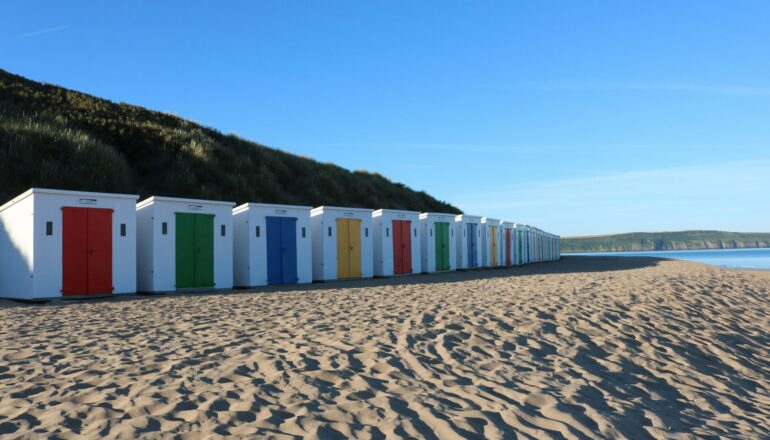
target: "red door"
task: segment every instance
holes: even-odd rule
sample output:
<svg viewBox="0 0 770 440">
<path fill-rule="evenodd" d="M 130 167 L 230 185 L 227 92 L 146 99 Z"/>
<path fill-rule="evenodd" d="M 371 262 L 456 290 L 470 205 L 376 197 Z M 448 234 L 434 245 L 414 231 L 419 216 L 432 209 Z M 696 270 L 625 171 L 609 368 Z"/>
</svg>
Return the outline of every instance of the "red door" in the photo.
<svg viewBox="0 0 770 440">
<path fill-rule="evenodd" d="M 88 294 L 110 294 L 113 292 L 112 278 L 112 219 L 113 211 L 106 209 L 88 209 Z"/>
<path fill-rule="evenodd" d="M 401 221 L 401 227 L 402 237 L 401 241 L 402 247 L 402 273 L 412 273 L 411 236 L 411 221 Z"/>
<path fill-rule="evenodd" d="M 511 230 L 506 228 L 505 233 L 506 265 L 509 266 L 511 265 L 511 257 L 512 251 L 511 253 L 512 248 L 511 243 Z"/>
<path fill-rule="evenodd" d="M 392 223 L 392 238 L 393 248 L 394 270 L 394 274 L 399 274 L 403 273 L 403 263 L 402 240 L 402 234 L 401 230 L 402 228 L 401 221 L 395 219 Z"/>
<path fill-rule="evenodd" d="M 87 208 L 75 208 L 63 207 L 62 212 L 62 226 L 63 230 L 62 243 L 62 268 L 63 272 L 62 285 L 62 296 L 85 295 L 88 291 L 88 272 L 87 267 L 88 263 L 87 252 L 88 218 Z"/>
<path fill-rule="evenodd" d="M 63 259 L 62 266 L 62 296 L 76 296 L 94 294 L 112 293 L 112 209 L 63 207 L 62 212 L 63 221 L 62 254 Z"/>
<path fill-rule="evenodd" d="M 393 228 L 393 233 L 392 237 L 394 262 L 394 274 L 412 273 L 411 244 L 411 221 L 395 220 L 392 222 Z"/>
</svg>

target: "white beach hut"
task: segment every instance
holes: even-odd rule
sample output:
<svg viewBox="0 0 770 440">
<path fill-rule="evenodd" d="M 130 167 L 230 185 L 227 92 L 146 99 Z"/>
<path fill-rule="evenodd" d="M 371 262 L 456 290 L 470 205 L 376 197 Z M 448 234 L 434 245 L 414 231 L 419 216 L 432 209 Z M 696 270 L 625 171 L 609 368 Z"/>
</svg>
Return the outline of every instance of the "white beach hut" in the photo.
<svg viewBox="0 0 770 440">
<path fill-rule="evenodd" d="M 503 264 L 502 259 L 501 232 L 500 220 L 483 216 L 481 220 L 482 250 L 482 267 L 498 267 Z"/>
<path fill-rule="evenodd" d="M 457 269 L 469 269 L 480 268 L 482 265 L 483 253 L 481 217 L 479 216 L 460 214 L 455 217 L 457 254 Z"/>
<path fill-rule="evenodd" d="M 368 209 L 321 206 L 311 210 L 313 280 L 323 281 L 356 278 L 371 278 L 373 274 L 373 259 L 372 210 Z"/>
<path fill-rule="evenodd" d="M 506 221 L 500 221 L 501 235 L 501 246 L 502 257 L 501 261 L 502 265 L 509 267 L 515 264 L 516 259 L 515 242 L 514 223 Z"/>
<path fill-rule="evenodd" d="M 548 261 L 553 261 L 554 259 L 553 257 L 555 253 L 553 247 L 554 243 L 553 234 L 549 233 L 548 232 L 547 238 L 548 236 L 548 247 L 546 248 L 548 252 Z"/>
<path fill-rule="evenodd" d="M 308 206 L 300 206 L 253 203 L 247 203 L 233 209 L 233 251 L 234 285 L 240 287 L 249 287 L 282 284 L 312 283 L 312 249 L 310 212 L 312 208 Z"/>
<path fill-rule="evenodd" d="M 0 297 L 28 300 L 38 300 L 136 293 L 136 219 L 134 208 L 138 196 L 132 195 L 71 191 L 32 188 L 0 207 Z"/>
<path fill-rule="evenodd" d="M 530 235 L 529 225 L 521 225 L 522 248 L 523 252 L 522 255 L 522 264 L 531 264 L 530 256 L 531 258 Z"/>
<path fill-rule="evenodd" d="M 523 229 L 521 224 L 515 223 L 513 228 L 514 244 L 514 250 L 515 256 L 514 265 L 520 265 L 524 264 L 523 259 L 523 252 L 524 254 L 523 245 Z"/>
<path fill-rule="evenodd" d="M 372 217 L 374 260 L 374 275 L 383 277 L 387 276 L 417 273 L 421 273 L 420 240 L 418 236 L 419 224 L 419 212 L 387 209 L 380 209 L 372 213 Z"/>
<path fill-rule="evenodd" d="M 230 289 L 233 285 L 233 252 L 232 209 L 235 204 L 230 202 L 175 198 L 153 196 L 136 205 L 138 240 L 137 287 L 140 292 L 164 292 L 180 290 L 211 290 Z"/>
<path fill-rule="evenodd" d="M 535 242 L 536 262 L 544 262 L 543 255 L 543 233 L 538 227 L 535 231 Z"/>
<path fill-rule="evenodd" d="M 457 243 L 455 237 L 455 214 L 429 213 L 423 213 L 419 215 L 420 225 L 420 239 L 421 257 L 422 263 L 421 267 L 423 272 L 430 273 L 445 271 L 452 271 L 456 269 L 456 249 Z"/>
</svg>

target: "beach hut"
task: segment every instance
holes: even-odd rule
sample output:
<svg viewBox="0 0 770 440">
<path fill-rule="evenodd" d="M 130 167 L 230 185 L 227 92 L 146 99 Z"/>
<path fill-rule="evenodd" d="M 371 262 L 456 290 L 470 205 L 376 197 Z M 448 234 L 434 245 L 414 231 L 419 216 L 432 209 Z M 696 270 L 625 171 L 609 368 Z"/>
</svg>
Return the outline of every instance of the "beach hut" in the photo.
<svg viewBox="0 0 770 440">
<path fill-rule="evenodd" d="M 457 269 L 472 269 L 481 267 L 483 257 L 482 252 L 483 248 L 482 244 L 481 225 L 481 217 L 479 216 L 460 214 L 455 217 L 456 232 L 457 260 Z"/>
<path fill-rule="evenodd" d="M 418 234 L 420 220 L 419 212 L 385 209 L 380 209 L 372 213 L 373 242 L 374 256 L 374 275 L 381 277 L 417 273 L 421 273 L 420 241 Z"/>
<path fill-rule="evenodd" d="M 552 234 L 552 261 L 555 261 L 559 259 L 558 248 L 558 236 L 554 234 Z"/>
<path fill-rule="evenodd" d="M 136 205 L 138 240 L 137 288 L 142 292 L 164 292 L 180 290 L 211 290 L 230 289 L 233 285 L 233 254 L 232 209 L 235 204 L 230 202 L 175 198 L 153 196 Z"/>
<path fill-rule="evenodd" d="M 325 281 L 338 279 L 369 278 L 373 277 L 373 259 L 372 210 L 368 209 L 321 206 L 311 210 L 313 279 L 320 281 Z"/>
<path fill-rule="evenodd" d="M 483 216 L 480 223 L 481 227 L 482 245 L 482 263 L 483 267 L 497 267 L 503 265 L 502 256 L 502 245 L 500 220 Z"/>
<path fill-rule="evenodd" d="M 516 259 L 514 265 L 524 265 L 523 257 L 524 253 L 523 242 L 523 225 L 516 223 L 514 226 L 514 243 Z"/>
<path fill-rule="evenodd" d="M 508 267 L 514 265 L 516 260 L 515 244 L 514 223 L 506 221 L 500 221 L 501 237 L 502 264 Z"/>
<path fill-rule="evenodd" d="M 136 220 L 134 208 L 138 196 L 134 195 L 99 193 L 32 188 L 0 207 L 0 297 L 28 300 L 85 297 L 132 293 L 136 292 Z"/>
<path fill-rule="evenodd" d="M 522 232 L 523 264 L 531 264 L 531 257 L 530 234 L 530 229 L 528 225 L 522 225 Z"/>
<path fill-rule="evenodd" d="M 553 245 L 554 243 L 553 234 L 548 233 L 548 261 L 553 261 L 554 259 L 553 257 L 555 253 L 554 250 Z"/>
<path fill-rule="evenodd" d="M 423 272 L 430 273 L 445 271 L 452 271 L 456 269 L 456 249 L 457 243 L 455 239 L 455 214 L 429 213 L 423 213 L 419 215 L 420 225 L 420 235 L 421 255 L 422 263 L 421 267 Z"/>
<path fill-rule="evenodd" d="M 300 206 L 253 203 L 246 203 L 233 209 L 233 253 L 234 285 L 240 287 L 249 287 L 269 285 L 307 283 L 312 282 L 312 249 L 310 212 L 312 208 L 308 206 Z"/>
</svg>

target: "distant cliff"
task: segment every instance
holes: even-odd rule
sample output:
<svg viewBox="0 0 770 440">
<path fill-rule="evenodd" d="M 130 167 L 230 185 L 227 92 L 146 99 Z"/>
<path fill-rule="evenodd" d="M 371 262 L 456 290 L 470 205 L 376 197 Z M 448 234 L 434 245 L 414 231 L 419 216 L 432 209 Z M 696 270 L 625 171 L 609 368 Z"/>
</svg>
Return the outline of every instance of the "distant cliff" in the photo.
<svg viewBox="0 0 770 440">
<path fill-rule="evenodd" d="M 626 251 L 654 251 L 677 250 L 718 249 L 753 248 L 770 248 L 770 233 L 741 233 L 718 231 L 682 231 L 678 232 L 642 233 L 630 233 L 600 236 L 570 237 L 564 237 L 561 241 L 561 252 L 603 252 Z"/>
</svg>

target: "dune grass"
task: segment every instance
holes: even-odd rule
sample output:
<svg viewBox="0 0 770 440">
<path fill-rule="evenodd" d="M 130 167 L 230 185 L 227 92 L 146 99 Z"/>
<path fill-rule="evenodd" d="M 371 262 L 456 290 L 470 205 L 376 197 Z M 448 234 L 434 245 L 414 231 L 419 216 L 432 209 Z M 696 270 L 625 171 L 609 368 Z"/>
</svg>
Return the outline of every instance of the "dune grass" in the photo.
<svg viewBox="0 0 770 440">
<path fill-rule="evenodd" d="M 136 193 L 142 196 L 159 195 L 247 202 L 298 204 L 314 206 L 327 205 L 460 213 L 458 208 L 375 173 L 348 170 L 332 164 L 325 164 L 229 135 L 167 113 L 152 111 L 136 106 L 113 102 L 59 87 L 29 80 L 0 70 L 0 200 L 7 200 L 31 187 Z"/>
</svg>

